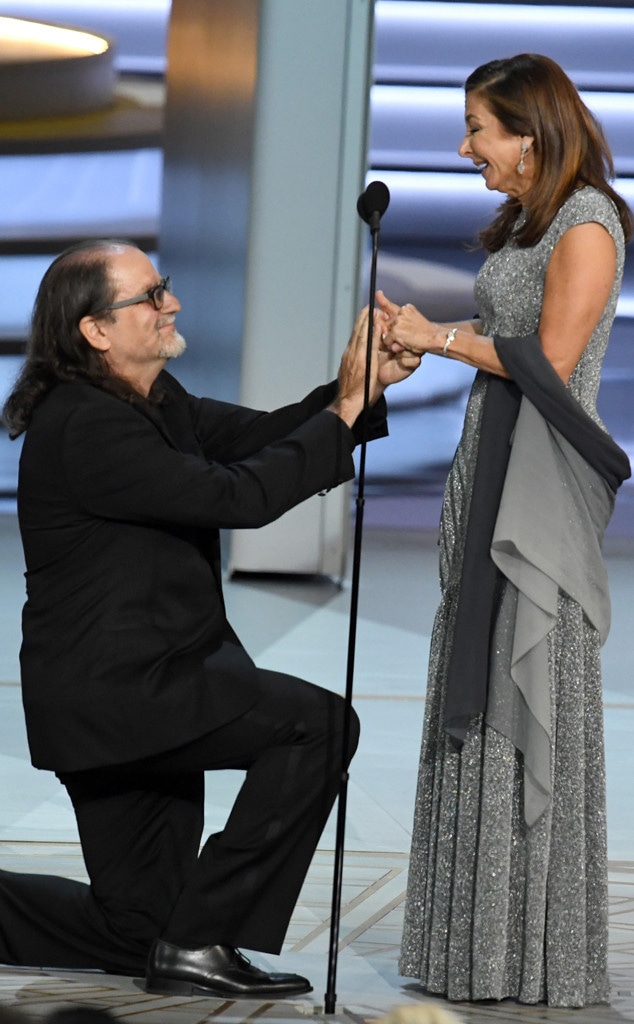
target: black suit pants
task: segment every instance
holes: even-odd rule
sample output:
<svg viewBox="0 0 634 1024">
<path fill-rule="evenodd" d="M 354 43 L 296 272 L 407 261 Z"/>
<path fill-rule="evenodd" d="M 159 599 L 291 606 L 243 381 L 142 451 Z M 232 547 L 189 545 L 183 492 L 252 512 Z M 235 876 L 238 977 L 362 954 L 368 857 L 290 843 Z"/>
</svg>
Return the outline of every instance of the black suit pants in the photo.
<svg viewBox="0 0 634 1024">
<path fill-rule="evenodd" d="M 0 961 L 7 963 L 51 967 L 98 968 L 117 973 L 142 973 L 151 941 L 158 935 L 180 946 L 193 948 L 219 943 L 278 954 L 309 864 L 338 790 L 342 760 L 343 700 L 331 692 L 287 675 L 259 670 L 260 699 L 244 716 L 184 746 L 135 763 L 61 776 L 74 807 L 90 885 L 58 877 L 0 872 Z M 244 782 L 222 831 L 209 837 L 201 848 L 205 771 L 231 768 L 245 770 Z M 348 762 L 358 743 L 358 718 L 352 710 Z"/>
</svg>

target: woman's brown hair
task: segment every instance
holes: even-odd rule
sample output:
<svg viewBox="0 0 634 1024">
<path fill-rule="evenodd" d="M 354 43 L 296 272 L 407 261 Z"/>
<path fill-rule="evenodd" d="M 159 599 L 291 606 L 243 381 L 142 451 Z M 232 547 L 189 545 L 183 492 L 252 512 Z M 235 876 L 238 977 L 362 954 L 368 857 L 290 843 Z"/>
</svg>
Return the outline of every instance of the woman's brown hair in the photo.
<svg viewBox="0 0 634 1024">
<path fill-rule="evenodd" d="M 509 134 L 533 137 L 534 182 L 522 206 L 517 198 L 509 197 L 499 210 L 496 218 L 479 236 L 482 245 L 489 251 L 499 250 L 510 237 L 522 208 L 526 213 L 525 221 L 513 235 L 519 247 L 533 246 L 542 238 L 562 204 L 579 186 L 590 185 L 605 193 L 615 205 L 627 240 L 632 236 L 633 220 L 629 206 L 608 182 L 615 177 L 612 156 L 599 122 L 585 105 L 572 82 L 557 63 L 545 56 L 528 53 L 505 59 L 492 61 L 477 68 L 465 82 L 465 92 L 476 92 Z"/>
</svg>

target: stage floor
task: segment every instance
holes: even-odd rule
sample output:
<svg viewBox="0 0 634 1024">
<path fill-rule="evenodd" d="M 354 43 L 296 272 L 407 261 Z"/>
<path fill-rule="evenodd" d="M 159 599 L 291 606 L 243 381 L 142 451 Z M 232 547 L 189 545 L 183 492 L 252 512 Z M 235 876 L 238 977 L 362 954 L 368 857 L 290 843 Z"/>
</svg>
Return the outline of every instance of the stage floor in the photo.
<svg viewBox="0 0 634 1024">
<path fill-rule="evenodd" d="M 199 1024 L 204 1021 L 298 1021 L 307 1017 L 327 1021 L 375 1021 L 397 1004 L 447 1004 L 424 995 L 411 980 L 398 977 L 397 965 L 425 687 L 425 669 L 431 625 L 437 598 L 437 551 L 434 530 L 394 529 L 394 506 L 386 514 L 370 498 L 366 514 L 355 666 L 355 705 L 363 722 L 360 748 L 352 764 L 349 790 L 335 1015 L 324 1012 L 335 823 L 333 814 L 322 838 L 294 916 L 283 953 L 279 958 L 253 954 L 255 962 L 268 968 L 293 970 L 310 977 L 315 990 L 309 996 L 277 1003 L 145 995 L 138 980 L 87 972 L 76 973 L 0 967 L 0 1005 L 22 1009 L 30 1021 L 41 1021 L 52 1009 L 74 1003 L 107 1007 L 118 1020 L 148 1024 Z M 586 1021 L 598 1024 L 634 1019 L 634 797 L 630 780 L 634 774 L 634 632 L 631 627 L 631 607 L 634 596 L 634 539 L 612 535 L 605 545 L 613 598 L 613 628 L 603 653 L 607 750 L 611 921 L 610 944 L 612 1005 L 581 1010 L 551 1010 L 508 1003 L 480 1005 L 452 1004 L 450 1008 L 463 1022 Z M 23 592 L 21 551 L 14 515 L 0 515 L 0 731 L 0 869 L 85 876 L 70 804 L 53 776 L 34 770 L 29 764 L 18 685 L 19 618 Z M 340 587 L 330 580 L 263 580 L 250 578 L 226 582 L 230 619 L 259 665 L 297 673 L 340 692 L 344 687 L 348 635 L 349 581 Z M 221 827 L 242 776 L 224 771 L 208 776 L 207 827 L 210 832 Z"/>
</svg>

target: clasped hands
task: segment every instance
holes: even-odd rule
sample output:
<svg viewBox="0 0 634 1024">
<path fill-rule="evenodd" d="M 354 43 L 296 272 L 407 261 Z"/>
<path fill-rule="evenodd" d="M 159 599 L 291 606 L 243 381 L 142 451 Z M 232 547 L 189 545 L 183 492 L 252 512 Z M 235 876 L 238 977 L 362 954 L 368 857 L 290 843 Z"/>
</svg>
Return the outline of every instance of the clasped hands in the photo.
<svg viewBox="0 0 634 1024">
<path fill-rule="evenodd" d="M 376 295 L 377 306 L 382 319 L 381 338 L 381 345 L 384 349 L 404 359 L 405 355 L 422 357 L 428 349 L 434 336 L 438 330 L 438 325 L 430 321 L 411 304 L 399 306 L 389 300 L 381 290 Z"/>
<path fill-rule="evenodd" d="M 374 310 L 372 343 L 370 355 L 369 396 L 370 404 L 374 404 L 389 385 L 400 382 L 410 376 L 420 364 L 423 351 L 416 351 L 413 330 L 411 340 L 405 332 L 405 324 L 410 322 L 410 311 L 424 322 L 429 323 L 411 306 L 399 307 L 389 301 L 382 292 L 377 292 L 377 305 Z M 367 347 L 369 324 L 369 307 L 365 307 L 357 318 L 347 347 L 342 357 L 338 377 L 338 396 L 331 409 L 351 424 L 361 412 L 364 400 L 368 356 Z"/>
</svg>

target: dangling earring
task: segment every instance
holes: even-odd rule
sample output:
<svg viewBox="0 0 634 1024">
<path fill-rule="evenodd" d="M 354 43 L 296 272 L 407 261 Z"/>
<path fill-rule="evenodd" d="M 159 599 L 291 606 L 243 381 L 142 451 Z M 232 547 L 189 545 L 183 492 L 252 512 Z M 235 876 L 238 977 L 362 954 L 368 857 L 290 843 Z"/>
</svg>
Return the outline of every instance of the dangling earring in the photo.
<svg viewBox="0 0 634 1024">
<path fill-rule="evenodd" d="M 524 172 L 525 168 L 524 158 L 529 146 L 524 142 L 522 142 L 520 160 L 517 166 L 517 171 L 521 176 Z"/>
</svg>

